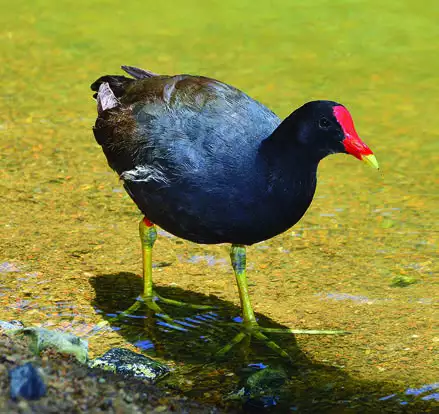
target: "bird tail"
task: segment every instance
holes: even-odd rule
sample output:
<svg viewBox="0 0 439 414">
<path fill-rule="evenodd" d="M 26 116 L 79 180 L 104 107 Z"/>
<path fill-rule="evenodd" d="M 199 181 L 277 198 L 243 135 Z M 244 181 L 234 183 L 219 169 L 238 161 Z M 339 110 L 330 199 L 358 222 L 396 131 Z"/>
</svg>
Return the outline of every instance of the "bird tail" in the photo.
<svg viewBox="0 0 439 414">
<path fill-rule="evenodd" d="M 97 100 L 99 89 L 102 84 L 107 83 L 116 98 L 119 98 L 123 96 L 127 87 L 136 80 L 148 78 L 160 75 L 158 75 L 152 72 L 142 69 L 130 66 L 120 66 L 123 70 L 134 78 L 134 79 L 123 76 L 117 75 L 107 75 L 103 76 L 98 79 L 91 85 L 91 89 L 96 92 L 93 96 Z"/>
<path fill-rule="evenodd" d="M 124 165 L 122 171 L 133 169 L 134 167 L 131 157 L 123 149 L 120 144 L 124 139 L 124 134 L 119 131 L 124 131 L 127 136 L 131 134 L 133 126 L 131 118 L 115 116 L 111 111 L 105 111 L 120 106 L 120 100 L 125 94 L 130 85 L 139 80 L 159 76 L 149 71 L 134 67 L 128 66 L 122 66 L 122 69 L 128 74 L 132 76 L 132 78 L 119 75 L 106 75 L 99 78 L 91 85 L 91 89 L 97 93 L 93 95 L 97 102 L 97 108 L 98 116 L 95 125 L 93 129 L 96 140 L 103 148 L 110 166 L 115 170 L 117 165 Z M 116 126 L 119 132 L 115 133 Z"/>
<path fill-rule="evenodd" d="M 127 88 L 131 83 L 135 81 L 134 79 L 128 78 L 124 76 L 116 75 L 105 75 L 96 80 L 91 86 L 91 89 L 96 92 L 93 96 L 97 100 L 102 85 L 106 84 L 112 92 L 115 97 L 118 98 L 122 97 L 124 95 Z"/>
<path fill-rule="evenodd" d="M 119 104 L 119 100 L 125 93 L 128 86 L 137 80 L 153 77 L 158 75 L 152 72 L 142 69 L 130 66 L 120 66 L 123 70 L 134 78 L 134 79 L 118 75 L 106 75 L 99 78 L 91 85 L 91 89 L 96 92 L 93 96 L 97 101 L 97 108 L 100 115 L 104 110 L 114 108 Z"/>
</svg>

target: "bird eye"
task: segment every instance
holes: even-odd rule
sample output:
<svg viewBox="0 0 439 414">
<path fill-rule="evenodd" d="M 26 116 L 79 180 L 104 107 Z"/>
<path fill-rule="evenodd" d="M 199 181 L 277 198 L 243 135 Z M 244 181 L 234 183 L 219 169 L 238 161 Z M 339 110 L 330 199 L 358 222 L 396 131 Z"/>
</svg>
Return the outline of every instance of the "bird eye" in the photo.
<svg viewBox="0 0 439 414">
<path fill-rule="evenodd" d="M 319 120 L 319 127 L 323 129 L 328 129 L 330 126 L 331 125 L 329 120 L 326 118 L 324 117 Z"/>
</svg>

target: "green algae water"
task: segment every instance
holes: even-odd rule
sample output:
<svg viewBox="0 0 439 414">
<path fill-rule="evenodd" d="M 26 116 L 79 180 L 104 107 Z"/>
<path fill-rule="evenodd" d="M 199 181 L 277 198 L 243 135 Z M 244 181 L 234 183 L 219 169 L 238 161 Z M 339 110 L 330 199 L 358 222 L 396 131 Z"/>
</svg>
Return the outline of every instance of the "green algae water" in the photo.
<svg viewBox="0 0 439 414">
<path fill-rule="evenodd" d="M 244 407 L 251 410 L 342 413 L 371 412 L 433 412 L 438 409 L 439 381 L 438 171 L 437 109 L 439 105 L 439 52 L 434 40 L 439 34 L 435 17 L 439 7 L 434 1 L 393 3 L 343 1 L 285 2 L 244 1 L 155 3 L 130 1 L 66 2 L 18 0 L 1 11 L 2 80 L 0 122 L 0 303 L 2 320 L 18 319 L 26 324 L 63 329 L 89 340 L 92 357 L 118 345 L 158 357 L 175 370 L 162 384 L 185 395 L 219 405 Z M 326 158 L 319 167 L 319 182 L 314 202 L 302 221 L 283 235 L 248 248 L 248 273 L 252 303 L 262 326 L 301 329 L 342 329 L 351 333 L 343 336 L 273 336 L 296 360 L 291 365 L 255 342 L 248 352 L 239 348 L 219 362 L 211 356 L 236 334 L 240 319 L 239 299 L 229 259 L 229 246 L 198 246 L 160 231 L 154 250 L 154 279 L 162 296 L 215 307 L 202 312 L 162 306 L 183 328 L 177 331 L 143 308 L 114 324 L 112 318 L 130 306 L 141 292 L 141 259 L 138 229 L 139 213 L 108 166 L 91 132 L 96 110 L 88 85 L 104 73 L 119 73 L 120 64 L 136 65 L 162 74 L 187 73 L 211 76 L 240 88 L 282 116 L 311 99 L 331 99 L 345 104 L 353 115 L 357 130 L 376 155 L 382 169 L 376 172 L 351 157 L 340 155 Z M 285 378 L 258 395 L 236 396 L 256 373 L 268 368 L 285 374 Z M 106 319 L 111 324 L 101 330 L 95 326 Z"/>
</svg>

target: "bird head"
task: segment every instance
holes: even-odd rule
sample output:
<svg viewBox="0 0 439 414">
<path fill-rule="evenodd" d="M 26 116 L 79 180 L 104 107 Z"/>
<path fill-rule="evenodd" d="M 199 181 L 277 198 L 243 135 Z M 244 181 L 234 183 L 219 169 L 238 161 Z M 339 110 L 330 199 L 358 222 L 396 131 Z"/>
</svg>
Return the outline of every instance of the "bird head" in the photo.
<svg viewBox="0 0 439 414">
<path fill-rule="evenodd" d="M 293 129 L 293 135 L 296 142 L 301 146 L 307 149 L 307 153 L 315 157 L 319 160 L 330 154 L 337 153 L 346 153 L 351 155 L 375 168 L 379 168 L 378 163 L 370 148 L 362 141 L 356 132 L 352 118 L 348 110 L 342 105 L 336 102 L 330 101 L 313 101 L 307 103 L 295 111 L 288 117 L 287 125 Z"/>
</svg>

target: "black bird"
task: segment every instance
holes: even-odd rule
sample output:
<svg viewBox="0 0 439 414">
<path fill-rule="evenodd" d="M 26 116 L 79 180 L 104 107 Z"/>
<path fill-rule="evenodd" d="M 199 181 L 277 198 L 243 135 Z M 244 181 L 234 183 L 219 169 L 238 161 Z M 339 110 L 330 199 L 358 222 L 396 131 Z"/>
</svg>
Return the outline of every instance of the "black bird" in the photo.
<svg viewBox="0 0 439 414">
<path fill-rule="evenodd" d="M 178 237 L 204 244 L 231 243 L 231 260 L 239 290 L 245 329 L 218 353 L 223 354 L 243 339 L 252 335 L 262 340 L 284 357 L 287 353 L 265 336 L 262 331 L 274 331 L 258 326 L 249 298 L 246 277 L 246 246 L 271 238 L 285 231 L 299 221 L 310 205 L 315 192 L 317 166 L 325 156 L 335 153 L 348 153 L 376 168 L 378 164 L 372 152 L 357 135 L 350 113 L 343 105 L 332 101 L 315 101 L 306 103 L 282 121 L 268 108 L 234 87 L 207 77 L 187 75 L 163 76 L 138 68 L 122 66 L 123 70 L 134 78 L 109 74 L 100 78 L 90 86 L 96 93 L 98 115 L 94 129 L 95 138 L 102 147 L 109 164 L 123 181 L 125 189 L 145 216 L 140 225 L 143 259 L 144 292 L 142 297 L 147 306 L 160 313 L 160 309 L 154 298 L 151 261 L 152 248 L 156 239 L 155 224 Z M 323 333 L 339 333 L 339 331 L 291 331 L 289 332 Z M 132 313 L 139 306 L 138 302 L 123 314 Z"/>
</svg>

